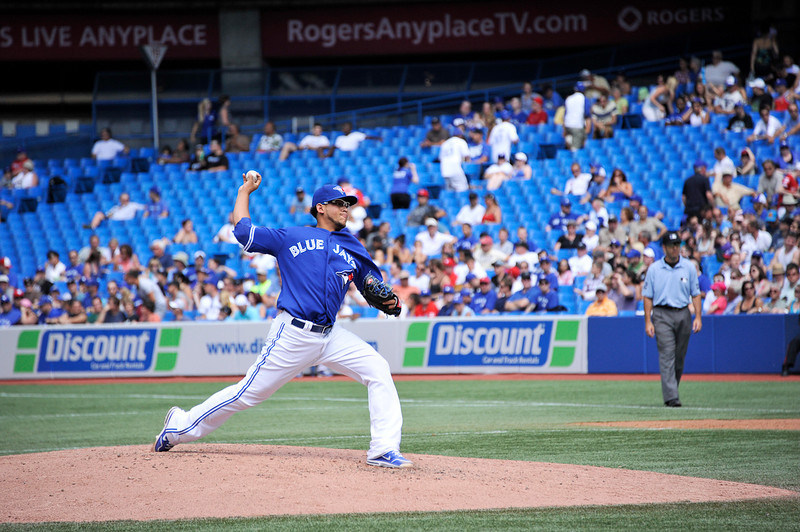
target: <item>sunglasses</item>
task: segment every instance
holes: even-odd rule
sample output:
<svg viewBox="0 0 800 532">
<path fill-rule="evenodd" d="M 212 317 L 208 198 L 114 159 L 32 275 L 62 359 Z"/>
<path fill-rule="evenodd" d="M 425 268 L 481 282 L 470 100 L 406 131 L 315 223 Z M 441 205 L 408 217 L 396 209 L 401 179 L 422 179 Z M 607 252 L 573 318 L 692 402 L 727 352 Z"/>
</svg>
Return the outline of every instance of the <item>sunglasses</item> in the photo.
<svg viewBox="0 0 800 532">
<path fill-rule="evenodd" d="M 332 205 L 339 208 L 348 208 L 350 207 L 350 203 L 344 200 L 340 199 L 336 199 L 324 203 L 327 205 Z"/>
</svg>

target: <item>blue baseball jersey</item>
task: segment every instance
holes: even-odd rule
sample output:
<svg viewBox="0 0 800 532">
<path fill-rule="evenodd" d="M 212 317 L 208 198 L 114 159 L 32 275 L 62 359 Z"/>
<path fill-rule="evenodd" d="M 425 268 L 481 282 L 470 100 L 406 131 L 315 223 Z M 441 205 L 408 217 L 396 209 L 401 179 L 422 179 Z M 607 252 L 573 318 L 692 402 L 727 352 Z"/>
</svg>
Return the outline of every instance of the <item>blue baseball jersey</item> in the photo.
<svg viewBox="0 0 800 532">
<path fill-rule="evenodd" d="M 577 221 L 578 215 L 572 212 L 566 213 L 566 215 L 563 211 L 559 210 L 559 212 L 551 217 L 548 224 L 553 231 L 558 231 L 567 232 L 567 224 L 571 221 Z"/>
<path fill-rule="evenodd" d="M 497 293 L 492 289 L 485 293 L 479 291 L 474 294 L 470 306 L 476 314 L 480 314 L 485 309 L 493 310 L 497 300 Z"/>
<path fill-rule="evenodd" d="M 403 167 L 395 170 L 393 174 L 392 185 L 390 191 L 391 194 L 399 193 L 406 194 L 409 192 L 409 188 L 413 180 L 413 175 L 411 171 L 408 167 Z"/>
<path fill-rule="evenodd" d="M 558 298 L 558 294 L 552 290 L 547 293 L 546 294 L 537 289 L 538 293 L 534 300 L 530 301 L 536 305 L 534 310 L 537 312 L 551 310 L 559 305 Z"/>
<path fill-rule="evenodd" d="M 275 229 L 252 225 L 250 218 L 242 218 L 235 227 L 234 234 L 246 251 L 270 254 L 276 258 L 281 273 L 282 287 L 277 303 L 277 308 L 286 311 L 292 316 L 325 326 L 333 324 L 351 281 L 361 291 L 365 277 L 369 272 L 382 280 L 381 274 L 363 246 L 355 237 L 345 230 L 332 232 L 315 227 L 294 227 Z"/>
</svg>

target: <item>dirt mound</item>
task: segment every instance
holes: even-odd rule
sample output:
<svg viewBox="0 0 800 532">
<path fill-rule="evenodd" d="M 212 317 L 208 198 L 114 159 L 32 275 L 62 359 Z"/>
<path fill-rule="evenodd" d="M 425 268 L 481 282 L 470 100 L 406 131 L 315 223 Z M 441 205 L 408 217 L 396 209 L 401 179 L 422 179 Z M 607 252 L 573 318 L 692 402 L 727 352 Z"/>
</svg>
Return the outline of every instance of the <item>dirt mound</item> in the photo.
<svg viewBox="0 0 800 532">
<path fill-rule="evenodd" d="M 179 446 L 167 453 L 155 453 L 143 446 L 96 448 L 0 457 L 0 521 L 9 522 L 140 520 L 303 514 L 355 513 L 628 504 L 687 501 L 719 501 L 798 496 L 795 492 L 764 486 L 629 470 L 559 464 L 422 455 L 407 455 L 417 466 L 411 470 L 395 470 L 366 466 L 364 451 L 283 446 L 192 444 Z"/>
</svg>

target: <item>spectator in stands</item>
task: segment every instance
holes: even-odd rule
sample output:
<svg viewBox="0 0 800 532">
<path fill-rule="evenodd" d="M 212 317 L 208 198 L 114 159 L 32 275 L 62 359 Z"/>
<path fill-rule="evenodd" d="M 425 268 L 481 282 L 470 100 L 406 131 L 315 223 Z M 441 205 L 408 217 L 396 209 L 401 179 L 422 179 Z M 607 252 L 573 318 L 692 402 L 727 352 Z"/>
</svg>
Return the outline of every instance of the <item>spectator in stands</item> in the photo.
<svg viewBox="0 0 800 532">
<path fill-rule="evenodd" d="M 519 138 L 516 126 L 511 121 L 511 113 L 508 111 L 502 111 L 498 114 L 501 121 L 491 129 L 487 141 L 491 149 L 491 155 L 492 161 L 497 162 L 500 155 L 505 155 L 507 161 L 510 157 L 512 152 L 512 145 L 519 143 Z"/>
<path fill-rule="evenodd" d="M 682 124 L 686 124 L 693 127 L 701 126 L 710 123 L 710 114 L 705 108 L 703 100 L 695 97 L 691 101 L 691 105 L 682 113 L 681 120 Z"/>
<path fill-rule="evenodd" d="M 650 92 L 642 107 L 642 114 L 645 120 L 652 122 L 658 122 L 673 113 L 674 88 L 677 83 L 675 78 L 669 78 L 669 82 L 666 81 L 663 75 L 658 75 L 656 81 L 656 86 Z"/>
<path fill-rule="evenodd" d="M 787 88 L 786 79 L 777 79 L 774 84 L 775 92 L 773 96 L 774 102 L 774 110 L 778 112 L 787 111 L 795 97 L 794 93 Z"/>
<path fill-rule="evenodd" d="M 279 158 L 280 161 L 284 161 L 294 152 L 300 150 L 314 150 L 319 158 L 325 158 L 326 149 L 330 147 L 330 141 L 327 136 L 323 135 L 323 129 L 320 123 L 315 123 L 312 128 L 311 134 L 304 136 L 298 145 L 292 142 L 284 142 Z"/>
<path fill-rule="evenodd" d="M 422 290 L 419 295 L 420 301 L 418 305 L 414 309 L 413 317 L 433 317 L 437 316 L 439 310 L 432 298 L 431 290 Z"/>
<path fill-rule="evenodd" d="M 788 116 L 783 126 L 783 131 L 780 136 L 782 140 L 786 140 L 787 138 L 796 134 L 800 131 L 800 111 L 798 110 L 798 106 L 796 102 L 793 102 L 788 105 Z"/>
<path fill-rule="evenodd" d="M 596 224 L 596 227 L 603 227 L 606 225 L 609 215 L 603 199 L 598 196 L 591 201 L 591 209 L 589 212 L 588 216 L 579 217 L 579 221 L 583 221 L 588 220 Z"/>
<path fill-rule="evenodd" d="M 439 219 L 446 216 L 446 212 L 438 208 L 430 203 L 430 195 L 428 189 L 422 188 L 417 190 L 417 198 L 418 204 L 409 214 L 407 218 L 407 226 L 412 227 L 422 226 L 426 219 L 430 218 Z"/>
<path fill-rule="evenodd" d="M 18 146 L 16 149 L 16 153 L 14 161 L 12 161 L 8 169 L 9 175 L 9 179 L 15 177 L 19 172 L 23 171 L 25 163 L 33 161 L 28 157 L 26 150 L 23 146 Z"/>
<path fill-rule="evenodd" d="M 342 134 L 336 138 L 333 145 L 329 147 L 326 156 L 331 158 L 337 149 L 341 151 L 350 152 L 356 150 L 363 141 L 368 140 L 374 140 L 381 141 L 382 137 L 369 135 L 359 131 L 354 131 L 351 122 L 345 122 L 342 126 Z"/>
<path fill-rule="evenodd" d="M 263 130 L 263 134 L 260 138 L 257 145 L 256 150 L 257 153 L 264 153 L 277 152 L 281 150 L 283 143 L 283 136 L 276 132 L 275 124 L 271 121 L 267 121 L 264 126 Z"/>
<path fill-rule="evenodd" d="M 740 153 L 740 165 L 736 167 L 736 173 L 740 176 L 756 175 L 756 170 L 755 157 L 752 151 L 749 147 L 744 147 Z"/>
<path fill-rule="evenodd" d="M 548 121 L 548 114 L 544 111 L 543 106 L 544 99 L 540 96 L 533 97 L 531 110 L 526 119 L 525 123 L 529 125 L 533 125 L 546 124 Z"/>
<path fill-rule="evenodd" d="M 724 90 L 714 98 L 713 109 L 715 113 L 729 115 L 733 114 L 735 109 L 736 104 L 740 103 L 744 105 L 747 101 L 746 95 L 743 88 L 739 87 L 735 76 L 731 75 L 726 78 Z"/>
<path fill-rule="evenodd" d="M 32 160 L 28 160 L 23 163 L 22 168 L 12 179 L 11 183 L 13 188 L 18 189 L 28 189 L 39 185 L 39 178 L 34 169 L 34 164 Z"/>
<path fill-rule="evenodd" d="M 786 141 L 782 139 L 779 149 L 779 157 L 777 160 L 779 167 L 786 172 L 796 173 L 800 168 L 800 161 Z"/>
<path fill-rule="evenodd" d="M 620 226 L 618 217 L 613 214 L 609 214 L 607 226 L 600 229 L 598 233 L 598 248 L 602 250 L 607 250 L 615 240 L 618 244 L 626 243 L 628 238 L 624 228 Z"/>
<path fill-rule="evenodd" d="M 220 142 L 216 140 L 212 140 L 210 143 L 210 150 L 205 159 L 205 170 L 212 172 L 225 171 L 229 169 L 229 161 L 222 148 Z"/>
<path fill-rule="evenodd" d="M 159 187 L 154 186 L 149 189 L 149 199 L 148 203 L 144 205 L 143 212 L 143 217 L 166 218 L 169 214 L 168 208 L 162 199 Z"/>
<path fill-rule="evenodd" d="M 580 200 L 580 204 L 582 205 L 593 200 L 598 197 L 605 197 L 606 193 L 606 186 L 605 181 L 606 175 L 605 170 L 599 167 L 602 171 L 596 171 L 594 165 L 591 165 L 590 171 L 592 178 L 588 185 L 587 192 Z"/>
<path fill-rule="evenodd" d="M 500 224 L 503 220 L 503 213 L 493 193 L 487 193 L 484 197 L 486 208 L 480 223 L 485 224 Z M 507 230 L 506 232 L 506 238 L 507 236 Z"/>
<path fill-rule="evenodd" d="M 453 117 L 453 121 L 451 125 L 455 126 L 457 119 L 461 119 L 461 123 L 462 123 L 468 128 L 473 127 L 474 119 L 474 114 L 472 110 L 472 106 L 470 100 L 463 100 L 459 106 L 458 113 Z"/>
<path fill-rule="evenodd" d="M 757 194 L 755 190 L 737 183 L 733 183 L 733 176 L 731 171 L 727 170 L 722 174 L 722 180 L 715 180 L 712 190 L 717 207 L 726 207 L 730 211 L 736 211 L 740 209 L 740 202 L 743 197 L 750 196 L 755 197 Z"/>
<path fill-rule="evenodd" d="M 205 149 L 202 144 L 197 144 L 195 147 L 194 152 L 190 161 L 189 168 L 192 171 L 201 171 L 206 169 L 207 167 Z"/>
<path fill-rule="evenodd" d="M 486 186 L 487 190 L 497 190 L 505 180 L 510 179 L 514 171 L 513 167 L 507 160 L 507 156 L 504 154 L 500 154 L 497 161 L 489 166 L 484 173 L 484 180 L 486 180 Z"/>
<path fill-rule="evenodd" d="M 486 210 L 484 206 L 480 204 L 478 194 L 472 190 L 468 195 L 469 203 L 466 205 L 462 206 L 455 218 L 455 223 L 460 224 L 468 224 L 472 226 L 478 225 L 482 223 L 483 216 Z"/>
<path fill-rule="evenodd" d="M 441 254 L 443 245 L 448 242 L 453 243 L 457 240 L 455 236 L 440 232 L 438 221 L 434 218 L 429 218 L 425 220 L 426 230 L 417 234 L 415 240 L 422 243 L 422 251 L 426 257 L 436 256 Z"/>
<path fill-rule="evenodd" d="M 241 133 L 238 125 L 231 123 L 228 127 L 227 139 L 225 143 L 225 152 L 230 153 L 244 153 L 250 151 L 250 137 Z"/>
<path fill-rule="evenodd" d="M 581 172 L 581 166 L 578 162 L 574 162 L 571 166 L 572 177 L 567 180 L 563 192 L 553 186 L 550 190 L 551 194 L 563 196 L 569 199 L 573 197 L 578 200 L 588 192 L 588 188 L 592 178 L 590 173 Z"/>
<path fill-rule="evenodd" d="M 540 275 L 538 279 L 538 291 L 533 302 L 526 310 L 526 312 L 552 312 L 560 310 L 565 310 L 564 307 L 559 305 L 558 294 L 553 287 L 549 276 L 544 275 Z"/>
<path fill-rule="evenodd" d="M 618 116 L 616 103 L 609 101 L 607 94 L 601 94 L 596 101 L 591 107 L 591 121 L 593 128 L 593 138 L 597 139 L 608 138 L 612 138 L 614 133 L 614 128 L 616 127 Z"/>
<path fill-rule="evenodd" d="M 583 148 L 587 136 L 591 129 L 591 122 L 586 112 L 586 99 L 583 93 L 585 86 L 583 82 L 578 82 L 575 86 L 574 91 L 564 102 L 565 110 L 563 122 L 563 131 L 566 148 L 572 151 L 576 151 Z"/>
<path fill-rule="evenodd" d="M 521 289 L 511 294 L 505 303 L 504 308 L 505 311 L 523 311 L 535 305 L 538 288 L 533 283 L 532 276 L 529 271 L 520 275 L 522 285 Z"/>
<path fill-rule="evenodd" d="M 776 163 L 772 159 L 767 159 L 762 164 L 763 171 L 759 178 L 757 189 L 758 194 L 765 194 L 771 206 L 774 204 L 774 199 L 782 185 L 784 178 L 783 172 L 777 169 Z M 782 196 L 782 204 L 789 206 L 797 204 L 797 198 L 790 194 Z"/>
<path fill-rule="evenodd" d="M 470 155 L 470 159 L 469 162 L 482 165 L 489 161 L 490 150 L 488 145 L 484 142 L 482 129 L 476 127 L 469 130 L 469 138 L 467 142 Z"/>
<path fill-rule="evenodd" d="M 714 149 L 714 157 L 716 162 L 714 163 L 713 167 L 706 172 L 709 177 L 714 177 L 716 182 L 720 181 L 724 172 L 728 172 L 733 176 L 735 173 L 735 164 L 731 158 L 726 153 L 725 148 L 719 146 Z"/>
<path fill-rule="evenodd" d="M 610 84 L 603 76 L 593 73 L 587 69 L 580 70 L 579 77 L 580 81 L 583 82 L 586 88 L 586 97 L 593 100 L 597 99 L 602 95 L 608 95 L 610 91 Z"/>
<path fill-rule="evenodd" d="M 582 233 L 577 233 L 576 228 L 576 221 L 572 220 L 568 220 L 566 225 L 567 229 L 566 233 L 561 235 L 555 243 L 553 249 L 556 253 L 561 249 L 577 249 L 583 235 Z"/>
<path fill-rule="evenodd" d="M 66 266 L 61 262 L 59 253 L 54 250 L 49 250 L 47 253 L 47 260 L 44 266 L 45 279 L 51 283 L 54 283 L 66 280 L 65 276 Z"/>
<path fill-rule="evenodd" d="M 181 227 L 174 237 L 173 242 L 177 244 L 194 244 L 198 243 L 198 236 L 193 227 L 193 223 L 191 219 L 184 219 L 181 223 Z"/>
<path fill-rule="evenodd" d="M 190 135 L 190 141 L 194 144 L 205 144 L 209 142 L 214 138 L 219 138 L 219 133 L 217 128 L 218 110 L 214 108 L 210 99 L 204 98 L 198 104 L 196 121 L 193 125 Z"/>
<path fill-rule="evenodd" d="M 759 140 L 763 140 L 770 144 L 782 133 L 782 124 L 777 118 L 771 115 L 769 107 L 762 107 L 759 112 L 760 119 L 755 125 L 752 134 L 747 137 L 747 143 Z"/>
<path fill-rule="evenodd" d="M 475 314 L 489 314 L 494 310 L 497 299 L 497 293 L 494 289 L 492 284 L 489 278 L 485 276 L 479 279 L 479 289 L 474 294 L 470 305 Z"/>
<path fill-rule="evenodd" d="M 146 274 L 143 275 L 139 268 L 130 268 L 126 273 L 124 278 L 126 283 L 135 289 L 138 296 L 144 301 L 149 301 L 153 306 L 153 310 L 161 319 L 167 309 L 167 302 L 163 293 L 156 282 L 148 278 Z"/>
<path fill-rule="evenodd" d="M 706 165 L 703 161 L 697 160 L 693 166 L 694 174 L 685 180 L 682 191 L 682 202 L 684 206 L 684 212 L 687 219 L 693 216 L 700 216 L 703 209 L 713 204 L 714 200 L 708 178 L 706 174 Z"/>
<path fill-rule="evenodd" d="M 481 111 L 475 114 L 473 118 L 473 122 L 475 126 L 485 130 L 489 134 L 496 124 L 497 120 L 494 109 L 491 103 L 487 101 L 482 103 Z"/>
<path fill-rule="evenodd" d="M 157 163 L 161 165 L 166 164 L 178 164 L 190 162 L 191 156 L 188 141 L 184 139 L 180 139 L 177 146 L 173 151 L 167 145 L 157 160 Z"/>
<path fill-rule="evenodd" d="M 96 141 L 92 149 L 91 154 L 93 158 L 99 161 L 112 160 L 119 154 L 123 154 L 127 155 L 130 151 L 129 147 L 118 141 L 112 138 L 112 134 L 110 128 L 106 128 L 101 129 L 100 140 Z"/>
<path fill-rule="evenodd" d="M 767 86 L 764 80 L 760 78 L 758 78 L 748 83 L 752 90 L 752 96 L 750 99 L 751 110 L 758 112 L 763 108 L 767 107 L 771 109 L 774 107 L 774 100 L 767 90 Z"/>
<path fill-rule="evenodd" d="M 532 178 L 532 169 L 528 161 L 528 155 L 522 152 L 517 152 L 514 156 L 513 168 L 512 171 L 511 178 L 517 180 L 527 180 Z"/>
<path fill-rule="evenodd" d="M 568 258 L 570 268 L 576 277 L 586 276 L 590 274 L 593 262 L 592 257 L 588 252 L 588 249 L 585 243 L 581 241 L 576 244 L 575 248 L 577 251 L 577 255 Z"/>
<path fill-rule="evenodd" d="M 14 305 L 12 298 L 5 294 L 1 294 L 0 297 L 0 328 L 23 324 L 22 321 L 22 310 Z"/>
<path fill-rule="evenodd" d="M 411 162 L 405 157 L 399 157 L 397 168 L 393 173 L 392 180 L 392 185 L 390 191 L 390 197 L 393 209 L 407 209 L 410 207 L 411 199 L 409 188 L 412 183 L 419 183 L 419 177 L 417 173 L 415 164 Z"/>
<path fill-rule="evenodd" d="M 427 133 L 425 139 L 421 142 L 420 146 L 424 148 L 428 148 L 432 146 L 441 146 L 450 136 L 449 132 L 443 126 L 439 118 L 434 116 L 431 120 L 431 127 Z"/>
<path fill-rule="evenodd" d="M 627 177 L 623 170 L 619 168 L 615 168 L 610 179 L 607 189 L 599 194 L 599 198 L 606 201 L 611 202 L 621 201 L 630 199 L 634 194 L 633 186 L 627 179 Z"/>
<path fill-rule="evenodd" d="M 587 308 L 585 313 L 587 316 L 602 317 L 613 317 L 619 314 L 617 306 L 615 302 L 607 296 L 607 288 L 604 284 L 598 286 L 595 291 L 596 296 L 594 300 Z"/>
<path fill-rule="evenodd" d="M 510 120 L 513 125 L 518 126 L 525 124 L 528 116 L 528 112 L 524 111 L 522 107 L 522 103 L 519 97 L 512 97 L 509 103 Z"/>
<path fill-rule="evenodd" d="M 218 321 L 222 307 L 222 303 L 220 299 L 220 295 L 215 281 L 210 278 L 201 283 L 197 284 L 193 293 L 195 304 L 198 314 L 198 319 L 209 321 Z"/>
<path fill-rule="evenodd" d="M 306 194 L 304 189 L 302 186 L 298 186 L 295 190 L 295 195 L 290 202 L 289 213 L 293 215 L 297 213 L 306 213 L 310 212 L 311 206 L 311 198 Z"/>
<path fill-rule="evenodd" d="M 709 296 L 710 302 L 706 307 L 704 304 L 704 313 L 712 315 L 722 315 L 725 311 L 728 305 L 727 288 L 723 281 L 716 281 L 710 286 L 714 296 Z"/>
<path fill-rule="evenodd" d="M 733 117 L 732 115 L 728 122 L 727 130 L 735 132 L 741 132 L 753 129 L 754 125 L 752 118 L 749 113 L 747 113 L 742 102 L 737 102 L 734 107 Z"/>
<path fill-rule="evenodd" d="M 564 105 L 564 100 L 559 93 L 555 91 L 552 85 L 547 84 L 542 87 L 542 93 L 543 102 L 542 106 L 544 111 L 549 114 L 554 114 L 556 110 Z"/>
<path fill-rule="evenodd" d="M 446 189 L 458 192 L 469 190 L 469 184 L 463 168 L 463 162 L 469 162 L 470 158 L 469 148 L 464 138 L 464 133 L 461 128 L 454 128 L 452 136 L 446 139 L 441 145 L 439 154 L 440 166 L 440 172 L 445 184 Z"/>
<path fill-rule="evenodd" d="M 132 269 L 139 271 L 138 270 L 142 267 L 138 257 L 134 252 L 130 244 L 124 244 L 120 246 L 120 253 L 113 257 L 114 270 L 117 271 L 127 272 Z"/>
<path fill-rule="evenodd" d="M 533 91 L 533 85 L 527 81 L 522 84 L 522 90 L 520 96 L 521 107 L 524 112 L 529 113 L 533 110 L 533 103 L 537 96 L 540 100 L 541 105 L 541 95 Z"/>
<path fill-rule="evenodd" d="M 476 262 L 486 271 L 493 267 L 494 264 L 498 262 L 505 263 L 508 256 L 495 247 L 492 237 L 485 233 L 480 236 L 478 248 L 473 253 Z"/>
<path fill-rule="evenodd" d="M 763 312 L 764 302 L 757 294 L 755 284 L 750 280 L 745 280 L 742 284 L 742 297 L 734 311 L 735 314 L 748 314 L 761 313 Z"/>
<path fill-rule="evenodd" d="M 705 78 L 708 88 L 720 95 L 723 91 L 727 80 L 730 76 L 737 76 L 740 71 L 738 67 L 729 61 L 723 61 L 722 51 L 715 49 L 712 53 L 712 59 L 711 64 L 707 64 L 704 69 Z"/>
</svg>

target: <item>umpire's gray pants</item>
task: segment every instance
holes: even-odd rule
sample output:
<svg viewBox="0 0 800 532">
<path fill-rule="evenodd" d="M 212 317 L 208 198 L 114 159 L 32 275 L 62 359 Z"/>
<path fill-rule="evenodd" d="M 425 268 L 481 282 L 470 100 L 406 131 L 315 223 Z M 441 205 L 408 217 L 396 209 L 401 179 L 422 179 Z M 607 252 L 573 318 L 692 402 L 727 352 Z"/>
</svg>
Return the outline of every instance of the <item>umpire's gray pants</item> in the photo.
<svg viewBox="0 0 800 532">
<path fill-rule="evenodd" d="M 664 402 L 679 398 L 678 387 L 683 371 L 684 363 L 689 341 L 692 331 L 692 318 L 688 307 L 681 309 L 672 309 L 660 307 L 654 307 L 652 313 L 652 317 L 659 356 L 659 362 L 661 377 L 662 394 Z"/>
</svg>

